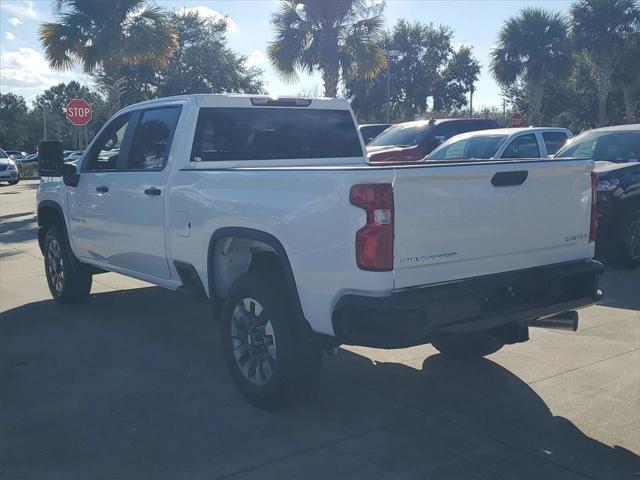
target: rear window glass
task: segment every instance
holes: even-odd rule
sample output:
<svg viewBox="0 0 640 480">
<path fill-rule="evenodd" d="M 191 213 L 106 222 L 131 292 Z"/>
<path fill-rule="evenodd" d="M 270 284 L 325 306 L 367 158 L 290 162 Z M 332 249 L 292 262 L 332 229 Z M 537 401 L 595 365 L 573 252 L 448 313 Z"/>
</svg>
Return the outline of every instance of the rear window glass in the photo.
<svg viewBox="0 0 640 480">
<path fill-rule="evenodd" d="M 375 138 L 369 145 L 372 146 L 390 146 L 407 147 L 419 144 L 425 136 L 429 127 L 425 124 L 421 124 L 417 125 L 413 124 L 406 125 L 400 124 L 389 128 Z"/>
<path fill-rule="evenodd" d="M 504 142 L 506 135 L 483 135 L 457 140 L 454 139 L 438 148 L 427 157 L 427 160 L 452 160 L 475 159 L 490 159 L 495 155 L 500 145 Z"/>
<path fill-rule="evenodd" d="M 358 133 L 350 112 L 345 110 L 322 110 L 278 107 L 280 108 L 204 108 L 200 109 L 192 151 L 192 161 L 214 161 L 329 158 L 358 157 L 363 155 Z"/>
<path fill-rule="evenodd" d="M 548 154 L 552 155 L 559 151 L 563 147 L 567 140 L 567 136 L 565 132 L 543 132 L 542 135 Z"/>
</svg>

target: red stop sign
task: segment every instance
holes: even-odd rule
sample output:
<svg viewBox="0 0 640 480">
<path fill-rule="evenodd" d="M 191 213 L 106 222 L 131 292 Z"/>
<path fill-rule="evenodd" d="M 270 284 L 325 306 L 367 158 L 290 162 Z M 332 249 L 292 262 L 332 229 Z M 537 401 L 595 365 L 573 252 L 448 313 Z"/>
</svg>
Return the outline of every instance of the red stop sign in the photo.
<svg viewBox="0 0 640 480">
<path fill-rule="evenodd" d="M 69 121 L 74 125 L 79 126 L 85 125 L 91 120 L 92 116 L 92 109 L 89 103 L 82 99 L 72 99 L 67 105 L 65 109 L 66 116 Z"/>
<path fill-rule="evenodd" d="M 514 128 L 520 128 L 525 127 L 526 119 L 525 115 L 521 112 L 514 112 L 511 117 L 511 127 Z"/>
</svg>

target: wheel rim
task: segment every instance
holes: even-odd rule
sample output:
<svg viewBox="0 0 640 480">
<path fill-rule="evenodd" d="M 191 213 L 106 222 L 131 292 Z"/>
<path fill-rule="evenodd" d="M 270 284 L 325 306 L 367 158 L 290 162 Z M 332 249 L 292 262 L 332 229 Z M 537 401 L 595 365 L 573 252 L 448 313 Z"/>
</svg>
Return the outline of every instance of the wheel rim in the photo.
<svg viewBox="0 0 640 480">
<path fill-rule="evenodd" d="M 629 225 L 627 229 L 627 233 L 625 237 L 625 246 L 627 251 L 627 255 L 633 260 L 637 260 L 640 259 L 640 220 L 633 220 Z"/>
<path fill-rule="evenodd" d="M 252 298 L 244 298 L 235 305 L 231 321 L 231 336 L 234 358 L 244 378 L 255 385 L 263 385 L 269 381 L 274 373 L 276 358 L 276 341 L 272 324 L 263 306 L 256 300 Z"/>
<path fill-rule="evenodd" d="M 56 238 L 49 241 L 47 253 L 47 267 L 50 281 L 56 292 L 61 292 L 64 287 L 64 265 L 60 245 Z"/>
</svg>

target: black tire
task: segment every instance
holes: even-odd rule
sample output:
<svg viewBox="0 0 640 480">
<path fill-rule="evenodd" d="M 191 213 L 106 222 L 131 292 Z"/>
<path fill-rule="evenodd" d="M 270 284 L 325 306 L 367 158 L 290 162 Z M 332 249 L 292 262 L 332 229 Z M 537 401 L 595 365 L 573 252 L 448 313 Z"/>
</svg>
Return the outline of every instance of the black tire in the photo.
<svg viewBox="0 0 640 480">
<path fill-rule="evenodd" d="M 257 271 L 242 275 L 232 285 L 225 300 L 221 315 L 223 349 L 226 362 L 232 378 L 237 387 L 250 403 L 261 408 L 271 409 L 289 405 L 307 395 L 317 384 L 321 368 L 322 350 L 315 336 L 303 326 L 296 324 L 286 289 L 277 272 Z"/>
<path fill-rule="evenodd" d="M 482 357 L 497 352 L 506 344 L 495 336 L 489 333 L 481 332 L 476 332 L 472 333 L 452 333 L 440 334 L 432 340 L 432 344 L 441 354 L 462 359 L 473 359 Z"/>
<path fill-rule="evenodd" d="M 88 268 L 77 260 L 70 250 L 65 233 L 59 225 L 53 225 L 47 231 L 44 242 L 44 257 L 47 282 L 52 296 L 58 303 L 74 303 L 85 299 L 90 293 L 92 282 L 92 276 Z"/>
<path fill-rule="evenodd" d="M 635 269 L 640 267 L 640 211 L 636 210 L 622 217 L 618 223 L 615 232 L 615 239 L 609 253 L 609 258 L 614 265 L 623 268 L 631 268 Z"/>
<path fill-rule="evenodd" d="M 18 184 L 20 179 L 18 179 L 14 180 L 8 181 L 8 184 L 12 186 Z"/>
</svg>

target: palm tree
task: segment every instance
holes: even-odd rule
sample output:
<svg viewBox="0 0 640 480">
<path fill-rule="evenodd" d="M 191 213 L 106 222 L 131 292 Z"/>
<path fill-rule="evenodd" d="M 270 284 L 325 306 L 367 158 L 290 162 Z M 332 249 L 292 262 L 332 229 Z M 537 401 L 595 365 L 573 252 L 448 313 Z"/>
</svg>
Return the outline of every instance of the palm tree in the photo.
<svg viewBox="0 0 640 480">
<path fill-rule="evenodd" d="M 166 13 L 159 7 L 152 6 L 143 0 L 113 0 L 107 1 L 85 0 L 57 0 L 57 18 L 52 22 L 43 23 L 39 30 L 39 36 L 49 62 L 52 67 L 59 70 L 71 69 L 76 63 L 80 65 L 85 73 L 93 74 L 101 85 L 106 89 L 115 109 L 119 108 L 124 80 L 122 73 L 122 68 L 147 63 L 161 68 L 170 61 L 178 42 L 177 34 L 169 24 Z"/>
<path fill-rule="evenodd" d="M 325 97 L 336 97 L 341 74 L 344 81 L 357 75 L 369 79 L 375 78 L 386 66 L 386 54 L 381 46 L 383 21 L 381 14 L 385 4 L 368 0 L 283 0 L 278 11 L 274 14 L 272 20 L 275 30 L 275 40 L 269 43 L 267 50 L 269 59 L 274 67 L 286 80 L 296 81 L 298 71 L 310 73 L 319 69 L 322 75 Z"/>
<path fill-rule="evenodd" d="M 540 124 L 544 82 L 561 74 L 568 69 L 570 57 L 570 44 L 567 32 L 567 24 L 561 14 L 537 8 L 524 8 L 519 15 L 507 20 L 499 33 L 497 45 L 491 52 L 491 70 L 498 83 L 505 87 L 510 87 L 522 81 L 524 85 L 531 119 L 534 124 Z"/>
<path fill-rule="evenodd" d="M 598 124 L 602 126 L 607 124 L 607 104 L 609 95 L 612 89 L 614 72 L 621 58 L 620 52 L 624 51 L 625 38 L 637 30 L 640 19 L 640 8 L 636 0 L 577 0 L 570 9 L 571 23 L 571 32 L 576 48 L 586 54 L 595 66 L 595 74 L 598 91 Z M 634 62 L 638 62 L 638 51 L 636 53 Z"/>
</svg>

